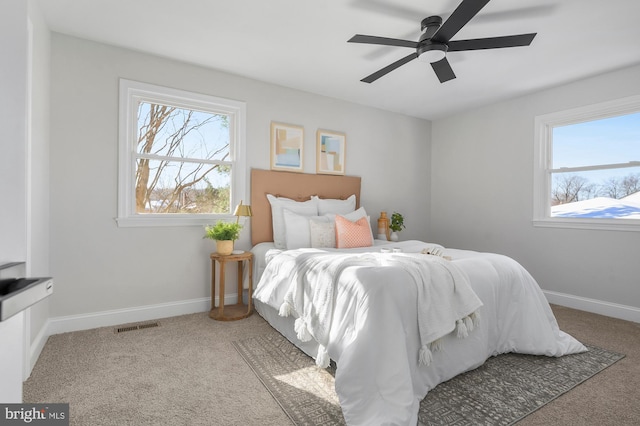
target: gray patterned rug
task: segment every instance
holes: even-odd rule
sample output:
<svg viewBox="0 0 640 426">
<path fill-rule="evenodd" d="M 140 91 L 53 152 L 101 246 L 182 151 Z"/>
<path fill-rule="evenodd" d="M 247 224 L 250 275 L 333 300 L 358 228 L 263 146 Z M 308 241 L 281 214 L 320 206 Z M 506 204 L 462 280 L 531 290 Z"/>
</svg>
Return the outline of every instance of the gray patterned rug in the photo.
<svg viewBox="0 0 640 426">
<path fill-rule="evenodd" d="M 511 425 L 624 357 L 623 355 L 588 345 L 589 352 L 556 358 L 515 354 L 506 354 L 491 358 L 480 367 L 439 385 L 429 393 L 421 403 L 419 415 L 420 423 L 426 425 Z M 274 334 L 233 342 L 238 351 L 287 414 L 296 425 L 345 425 L 334 386 L 333 371 L 331 367 L 327 370 L 317 369 L 313 360 L 280 335 Z"/>
</svg>

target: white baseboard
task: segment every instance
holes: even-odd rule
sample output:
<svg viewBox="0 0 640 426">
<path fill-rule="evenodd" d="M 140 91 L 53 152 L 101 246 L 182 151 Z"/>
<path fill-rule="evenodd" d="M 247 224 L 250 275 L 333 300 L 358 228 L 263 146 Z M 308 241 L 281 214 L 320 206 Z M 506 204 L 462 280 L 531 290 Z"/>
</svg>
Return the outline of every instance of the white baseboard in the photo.
<svg viewBox="0 0 640 426">
<path fill-rule="evenodd" d="M 545 290 L 543 291 L 549 303 L 572 308 L 624 320 L 640 323 L 640 308 L 593 299 Z"/>
<path fill-rule="evenodd" d="M 26 375 L 25 380 L 29 377 L 44 347 L 46 343 L 49 336 L 48 331 L 49 329 L 50 319 L 48 319 L 40 330 L 38 334 L 32 342 L 29 348 L 29 357 L 28 361 L 29 363 L 28 370 Z"/>
<path fill-rule="evenodd" d="M 145 321 L 200 312 L 205 312 L 210 310 L 211 298 L 201 298 L 196 299 L 142 306 L 100 312 L 59 317 L 50 318 L 49 323 L 47 336 L 57 334 L 74 331 Z M 236 303 L 237 297 L 235 294 L 231 295 L 227 294 L 225 297 L 225 304 L 230 303 Z"/>
</svg>

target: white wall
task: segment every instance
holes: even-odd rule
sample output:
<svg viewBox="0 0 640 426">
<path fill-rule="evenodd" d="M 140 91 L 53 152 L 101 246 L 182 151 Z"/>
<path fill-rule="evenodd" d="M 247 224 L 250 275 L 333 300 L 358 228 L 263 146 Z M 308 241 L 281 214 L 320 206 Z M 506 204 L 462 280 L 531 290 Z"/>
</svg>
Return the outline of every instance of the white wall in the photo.
<svg viewBox="0 0 640 426">
<path fill-rule="evenodd" d="M 0 142 L 0 264 L 12 261 L 26 262 L 27 252 L 27 124 L 26 118 L 27 104 L 28 35 L 27 26 L 27 3 L 20 0 L 8 0 L 3 3 L 0 18 L 0 57 L 2 61 L 0 68 L 0 126 L 2 133 Z M 22 401 L 22 379 L 25 356 L 25 316 L 22 312 L 0 323 L 0 403 L 18 403 Z"/>
<path fill-rule="evenodd" d="M 3 3 L 3 9 L 0 15 L 0 57 L 2 61 L 0 68 L 0 126 L 2 132 L 0 142 L 0 264 L 12 261 L 26 261 L 27 242 L 26 237 L 26 119 L 25 114 L 27 106 L 27 4 L 20 0 L 11 0 Z M 22 403 L 22 374 L 24 363 L 24 313 L 20 313 L 0 323 L 0 403 Z"/>
<path fill-rule="evenodd" d="M 363 176 L 361 201 L 375 222 L 381 210 L 398 210 L 405 214 L 408 229 L 402 235 L 403 239 L 428 237 L 426 215 L 429 209 L 429 182 L 430 122 L 382 111 L 240 77 L 54 33 L 52 37 L 51 112 L 51 262 L 56 288 L 51 300 L 51 316 L 57 320 L 108 311 L 117 313 L 132 308 L 208 298 L 210 266 L 208 255 L 213 249 L 213 242 L 202 239 L 203 229 L 197 227 L 118 228 L 114 220 L 117 209 L 118 81 L 119 77 L 244 101 L 247 105 L 248 166 L 269 169 L 269 128 L 271 120 L 303 125 L 305 130 L 305 173 L 315 173 L 315 132 L 319 128 L 343 131 L 347 134 L 346 174 Z M 249 249 L 249 232 L 244 232 L 238 246 Z"/>
<path fill-rule="evenodd" d="M 532 274 L 554 302 L 611 315 L 622 312 L 629 315 L 625 318 L 640 321 L 640 264 L 639 260 L 640 232 L 625 232 L 543 228 L 532 226 L 534 116 L 640 94 L 640 67 L 636 66 L 453 116 L 433 122 L 431 168 L 432 172 L 431 225 L 433 238 L 447 246 L 506 254 L 521 262 Z"/>
<path fill-rule="evenodd" d="M 29 90 L 28 95 L 29 99 L 27 150 L 27 275 L 36 277 L 51 276 L 49 257 L 50 250 L 49 225 L 49 119 L 50 101 L 49 97 L 50 55 L 50 32 L 34 0 L 29 0 L 29 16 L 31 41 Z M 47 298 L 29 308 L 26 321 L 28 338 L 26 368 L 26 377 L 29 374 L 46 340 L 46 325 L 49 318 L 49 299 Z"/>
<path fill-rule="evenodd" d="M 3 4 L 3 9 L 0 15 L 0 56 L 3 64 L 0 68 L 0 125 L 2 132 L 0 139 L 0 198 L 1 202 L 0 215 L 0 262 L 19 261 L 26 261 L 26 137 L 27 49 L 27 3 L 20 0 L 11 0 Z"/>
</svg>

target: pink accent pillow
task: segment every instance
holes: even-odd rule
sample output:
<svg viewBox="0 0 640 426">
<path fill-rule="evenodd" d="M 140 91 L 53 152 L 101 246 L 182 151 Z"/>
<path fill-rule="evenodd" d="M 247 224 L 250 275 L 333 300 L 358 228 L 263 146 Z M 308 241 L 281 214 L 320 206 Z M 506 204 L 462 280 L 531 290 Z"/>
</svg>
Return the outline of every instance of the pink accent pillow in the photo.
<svg viewBox="0 0 640 426">
<path fill-rule="evenodd" d="M 354 222 L 351 221 L 340 215 L 336 215 L 335 221 L 336 229 L 336 248 L 345 248 L 368 247 L 373 245 L 372 235 L 369 221 L 367 217 L 363 217 Z"/>
</svg>

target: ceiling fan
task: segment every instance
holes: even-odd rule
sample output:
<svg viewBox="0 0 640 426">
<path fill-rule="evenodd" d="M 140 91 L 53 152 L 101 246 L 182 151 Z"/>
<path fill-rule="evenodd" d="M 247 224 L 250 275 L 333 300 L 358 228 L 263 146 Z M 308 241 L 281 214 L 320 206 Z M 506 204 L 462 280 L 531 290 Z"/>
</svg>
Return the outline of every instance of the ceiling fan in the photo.
<svg viewBox="0 0 640 426">
<path fill-rule="evenodd" d="M 456 77 L 446 57 L 446 53 L 450 52 L 528 46 L 537 34 L 535 33 L 475 39 L 450 41 L 452 37 L 478 13 L 490 0 L 464 0 L 443 24 L 441 16 L 430 16 L 421 21 L 421 28 L 422 34 L 417 42 L 406 40 L 357 34 L 347 42 L 414 48 L 414 52 L 362 79 L 362 82 L 370 83 L 416 58 L 422 59 L 430 63 L 441 84 Z"/>
</svg>

